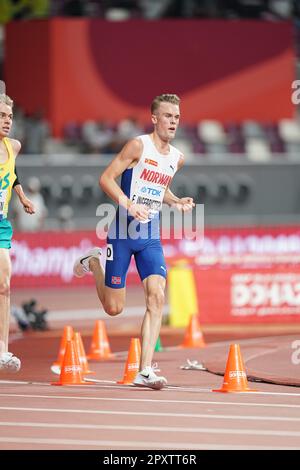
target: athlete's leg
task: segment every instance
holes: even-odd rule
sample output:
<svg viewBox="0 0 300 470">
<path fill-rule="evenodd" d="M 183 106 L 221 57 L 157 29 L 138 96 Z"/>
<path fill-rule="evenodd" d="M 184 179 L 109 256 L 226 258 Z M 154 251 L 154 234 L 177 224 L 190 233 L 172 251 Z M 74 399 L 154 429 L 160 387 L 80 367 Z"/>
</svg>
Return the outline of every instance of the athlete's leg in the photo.
<svg viewBox="0 0 300 470">
<path fill-rule="evenodd" d="M 9 321 L 10 323 L 10 289 L 11 267 L 11 263 L 8 249 L 0 248 L 0 354 L 8 351 Z"/>
<path fill-rule="evenodd" d="M 11 372 L 18 372 L 21 366 L 21 362 L 18 358 L 8 351 L 9 326 L 10 322 L 10 288 L 11 268 L 11 264 L 8 248 L 0 248 L 0 371 Z"/>
<path fill-rule="evenodd" d="M 146 306 L 146 310 L 142 325 L 141 335 L 142 333 L 141 358 L 140 371 L 151 365 L 157 340 L 160 332 L 164 302 L 164 294 L 166 282 L 165 278 L 160 275 L 151 275 L 144 280 L 143 283 L 145 294 Z"/>
<path fill-rule="evenodd" d="M 163 252 L 160 240 L 157 239 L 149 241 L 143 249 L 135 253 L 135 259 L 138 271 L 143 283 L 145 293 L 146 305 L 146 311 L 142 326 L 142 347 L 141 362 L 140 366 L 142 371 L 146 367 L 150 367 L 153 356 L 156 343 L 159 333 L 161 324 L 164 301 L 164 293 L 166 282 L 166 266 Z"/>
<path fill-rule="evenodd" d="M 90 271 L 91 271 L 94 277 L 98 296 L 100 300 L 105 311 L 108 315 L 115 316 L 122 312 L 125 304 L 126 292 L 126 288 L 112 288 L 105 285 L 105 273 L 99 259 L 93 258 L 89 262 Z"/>
<path fill-rule="evenodd" d="M 10 222 L 6 219 L 0 220 L 0 371 L 15 372 L 19 371 L 21 366 L 21 362 L 18 358 L 8 351 L 9 326 L 10 320 L 10 289 L 11 267 L 11 263 L 9 253 L 9 249 L 11 246 L 12 228 Z"/>
<path fill-rule="evenodd" d="M 98 296 L 106 313 L 112 316 L 115 316 L 121 313 L 124 307 L 126 295 L 125 282 L 128 269 L 131 257 L 131 250 L 126 240 L 114 240 L 112 241 L 108 239 L 106 262 L 106 266 L 105 273 L 101 264 L 100 259 L 102 251 L 100 248 L 93 248 L 76 260 L 73 269 L 74 273 L 77 277 L 81 277 L 91 271 L 94 277 Z"/>
</svg>

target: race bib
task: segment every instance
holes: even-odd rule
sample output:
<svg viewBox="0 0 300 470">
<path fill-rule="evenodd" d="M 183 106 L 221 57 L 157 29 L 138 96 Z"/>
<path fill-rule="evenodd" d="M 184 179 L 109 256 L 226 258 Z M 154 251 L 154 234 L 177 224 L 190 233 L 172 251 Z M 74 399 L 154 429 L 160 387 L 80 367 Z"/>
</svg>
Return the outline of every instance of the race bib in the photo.
<svg viewBox="0 0 300 470">
<path fill-rule="evenodd" d="M 111 260 L 112 262 L 113 258 L 113 248 L 112 244 L 107 244 L 106 254 L 106 258 L 107 260 Z"/>
<path fill-rule="evenodd" d="M 0 217 L 2 218 L 4 214 L 4 209 L 6 201 L 7 195 L 7 190 L 0 190 Z"/>
<path fill-rule="evenodd" d="M 136 204 L 143 204 L 149 208 L 149 220 L 143 222 L 147 222 L 151 219 L 153 219 L 155 215 L 160 211 L 165 191 L 163 187 L 143 182 L 145 181 L 137 181 L 135 185 L 131 201 Z"/>
</svg>

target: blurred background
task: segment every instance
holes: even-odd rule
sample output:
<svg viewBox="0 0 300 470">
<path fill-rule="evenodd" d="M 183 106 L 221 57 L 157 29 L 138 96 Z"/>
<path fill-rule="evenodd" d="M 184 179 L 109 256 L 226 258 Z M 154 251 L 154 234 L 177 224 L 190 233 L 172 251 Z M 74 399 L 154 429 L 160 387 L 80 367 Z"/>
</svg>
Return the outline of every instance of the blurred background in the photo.
<svg viewBox="0 0 300 470">
<path fill-rule="evenodd" d="M 192 196 L 198 204 L 204 204 L 205 220 L 204 241 L 169 238 L 162 241 L 170 268 L 180 259 L 185 259 L 187 269 L 193 269 L 199 317 L 203 325 L 259 325 L 294 324 L 300 321 L 300 122 L 296 80 L 300 78 L 300 2 L 289 0 L 69 0 L 2 0 L 0 7 L 0 75 L 15 103 L 12 137 L 22 141 L 22 155 L 17 160 L 17 170 L 23 185 L 39 211 L 34 218 L 24 214 L 14 199 L 9 213 L 16 232 L 11 252 L 13 263 L 13 297 L 15 305 L 33 296 L 60 318 L 66 313 L 83 312 L 98 316 L 98 304 L 91 277 L 73 280 L 72 275 L 73 260 L 92 245 L 105 245 L 96 235 L 97 206 L 109 201 L 98 185 L 99 175 L 128 139 L 143 133 L 151 132 L 149 107 L 153 98 L 162 93 L 177 93 L 181 99 L 181 123 L 174 144 L 185 153 L 186 165 L 174 179 L 171 190 L 179 196 Z M 143 312 L 143 295 L 133 263 L 128 276 L 130 312 Z M 189 287 L 179 281 L 182 291 L 190 295 Z M 174 326 L 184 326 L 178 318 L 175 314 Z"/>
</svg>

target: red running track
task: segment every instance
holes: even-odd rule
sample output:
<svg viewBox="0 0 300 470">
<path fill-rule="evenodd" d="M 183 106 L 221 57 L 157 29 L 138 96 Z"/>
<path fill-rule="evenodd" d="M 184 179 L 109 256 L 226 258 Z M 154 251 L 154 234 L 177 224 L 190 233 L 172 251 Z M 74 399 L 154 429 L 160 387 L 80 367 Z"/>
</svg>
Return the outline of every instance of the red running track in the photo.
<svg viewBox="0 0 300 470">
<path fill-rule="evenodd" d="M 210 391 L 221 386 L 223 380 L 221 376 L 205 371 L 179 369 L 188 359 L 203 362 L 216 373 L 221 373 L 225 366 L 229 343 L 211 343 L 204 349 L 167 349 L 154 355 L 162 372 L 168 379 L 168 388 L 159 391 L 119 385 L 115 382 L 123 377 L 124 367 L 130 337 L 138 334 L 135 330 L 119 335 L 109 331 L 112 350 L 118 352 L 116 358 L 102 363 L 90 363 L 90 367 L 97 373 L 93 376 L 98 382 L 90 385 L 54 387 L 49 383 L 58 378 L 49 369 L 57 354 L 61 330 L 53 328 L 49 332 L 33 333 L 20 337 L 13 335 L 13 352 L 22 358 L 22 369 L 16 376 L 0 375 L 0 449 L 115 450 L 137 450 L 258 449 L 300 449 L 300 388 L 259 382 L 249 382 L 250 386 L 257 389 L 259 393 L 241 393 L 220 394 Z M 274 352 L 276 361 L 286 361 L 285 365 L 281 362 L 279 378 L 283 370 L 286 376 L 297 376 L 299 368 L 291 369 L 291 358 L 287 352 L 282 359 L 280 349 L 274 347 L 279 340 L 286 349 L 298 337 L 282 336 L 278 339 L 238 339 L 247 368 L 249 363 L 251 374 L 260 366 L 264 373 L 269 372 L 273 377 L 277 367 L 272 358 Z M 180 344 L 182 334 L 166 334 L 170 331 L 163 328 L 161 337 L 163 346 Z M 85 347 L 89 346 L 90 336 L 84 335 Z M 85 323 L 86 330 L 92 326 Z M 208 341 L 213 337 L 207 334 Z M 256 353 L 256 366 L 254 359 Z"/>
</svg>

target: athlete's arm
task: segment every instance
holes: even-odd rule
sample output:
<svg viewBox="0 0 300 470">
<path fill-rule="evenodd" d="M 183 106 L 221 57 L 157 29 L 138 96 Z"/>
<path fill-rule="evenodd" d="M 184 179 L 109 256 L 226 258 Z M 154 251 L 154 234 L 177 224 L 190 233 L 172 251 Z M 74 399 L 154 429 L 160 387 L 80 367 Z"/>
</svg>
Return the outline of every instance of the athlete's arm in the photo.
<svg viewBox="0 0 300 470">
<path fill-rule="evenodd" d="M 179 198 L 170 190 L 169 185 L 166 189 L 164 197 L 163 202 L 170 206 L 171 206 L 176 203 L 181 199 Z"/>
<path fill-rule="evenodd" d="M 140 204 L 134 204 L 124 193 L 115 180 L 128 168 L 133 167 L 136 162 L 140 159 L 142 153 L 143 145 L 140 139 L 133 139 L 126 144 L 121 151 L 112 161 L 100 176 L 99 181 L 100 186 L 105 193 L 114 201 L 128 210 L 129 214 L 140 220 L 147 220 L 148 216 L 148 209 L 144 206 Z"/>
<path fill-rule="evenodd" d="M 21 184 L 18 179 L 18 181 L 13 187 L 26 213 L 33 214 L 35 213 L 35 209 L 34 205 L 30 199 L 26 196 L 24 192 Z M 21 149 L 21 144 L 18 140 L 14 139 L 10 139 L 10 143 L 11 143 L 15 158 L 16 157 L 17 157 Z"/>
<path fill-rule="evenodd" d="M 27 212 L 29 214 L 34 214 L 35 212 L 35 207 L 31 200 L 26 196 L 24 192 L 21 184 L 19 182 L 14 188 L 15 191 L 26 213 Z"/>
<path fill-rule="evenodd" d="M 11 139 L 11 138 L 9 139 L 12 147 L 13 148 L 14 156 L 17 157 L 21 149 L 21 143 L 17 140 L 15 139 Z"/>
<path fill-rule="evenodd" d="M 179 210 L 184 212 L 189 211 L 195 206 L 193 200 L 194 199 L 189 197 L 179 198 L 175 195 L 172 192 L 168 186 L 165 192 L 163 202 L 167 204 L 172 207 L 176 207 Z M 178 170 L 182 167 L 184 163 L 184 158 L 182 154 L 178 162 L 177 170 Z"/>
</svg>

